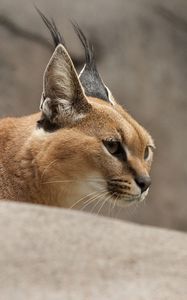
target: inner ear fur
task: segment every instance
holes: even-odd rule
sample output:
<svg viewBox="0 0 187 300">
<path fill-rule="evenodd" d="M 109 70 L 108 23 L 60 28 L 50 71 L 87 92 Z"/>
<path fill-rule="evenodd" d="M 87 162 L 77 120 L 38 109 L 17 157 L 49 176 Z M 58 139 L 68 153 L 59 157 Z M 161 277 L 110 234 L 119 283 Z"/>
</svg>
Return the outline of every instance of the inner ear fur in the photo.
<svg viewBox="0 0 187 300">
<path fill-rule="evenodd" d="M 71 123 L 76 120 L 84 116 L 91 109 L 91 105 L 88 102 L 84 93 L 84 91 L 77 74 L 72 61 L 64 46 L 60 44 L 56 48 L 48 64 L 44 73 L 43 84 L 43 93 L 40 107 L 42 111 L 42 118 L 40 124 L 44 123 L 51 124 L 54 128 L 63 126 L 67 123 Z"/>
</svg>

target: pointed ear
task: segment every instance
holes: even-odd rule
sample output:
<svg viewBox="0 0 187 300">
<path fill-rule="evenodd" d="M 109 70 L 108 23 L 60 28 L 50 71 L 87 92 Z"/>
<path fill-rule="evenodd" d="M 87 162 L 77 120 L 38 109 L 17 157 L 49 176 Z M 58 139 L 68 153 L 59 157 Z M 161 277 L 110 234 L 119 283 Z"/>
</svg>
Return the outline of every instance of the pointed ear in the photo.
<svg viewBox="0 0 187 300">
<path fill-rule="evenodd" d="M 91 105 L 87 101 L 85 94 L 73 64 L 70 57 L 67 52 L 65 48 L 60 43 L 55 50 L 50 60 L 44 73 L 43 94 L 40 107 L 42 111 L 42 122 L 47 121 L 47 124 L 51 124 L 51 126 L 58 127 L 62 127 L 68 123 L 72 123 L 81 118 L 90 111 Z"/>
</svg>

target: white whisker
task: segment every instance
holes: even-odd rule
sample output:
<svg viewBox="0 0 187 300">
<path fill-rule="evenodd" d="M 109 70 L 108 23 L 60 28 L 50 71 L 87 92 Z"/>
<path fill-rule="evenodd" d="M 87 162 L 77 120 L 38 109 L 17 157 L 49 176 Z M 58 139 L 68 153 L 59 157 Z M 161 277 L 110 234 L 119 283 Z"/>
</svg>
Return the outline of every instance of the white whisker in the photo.
<svg viewBox="0 0 187 300">
<path fill-rule="evenodd" d="M 110 196 L 105 199 L 104 200 L 99 209 L 97 213 L 98 215 L 99 213 L 106 203 L 108 201 L 114 196 L 112 195 L 108 195 Z"/>
<path fill-rule="evenodd" d="M 90 199 L 86 201 L 85 205 L 80 209 L 83 210 L 89 205 L 93 202 L 101 197 L 105 194 L 105 191 L 101 192 L 100 192 L 96 195 Z"/>
<path fill-rule="evenodd" d="M 112 217 L 114 217 L 114 209 L 116 205 L 117 200 L 119 199 L 119 195 L 117 196 L 116 197 L 114 201 L 114 203 L 112 209 L 113 214 Z"/>
<path fill-rule="evenodd" d="M 96 208 L 100 201 L 102 201 L 102 199 L 104 196 L 108 194 L 108 191 L 105 191 L 103 194 L 96 198 L 96 200 L 98 200 L 94 206 L 92 207 L 91 212 L 94 212 L 95 207 Z M 102 198 L 101 198 L 101 197 L 102 197 Z"/>
<path fill-rule="evenodd" d="M 116 204 L 117 211 L 116 214 L 115 213 L 114 218 L 117 218 L 119 214 L 119 212 L 120 206 L 119 208 Z M 117 205 L 117 202 L 119 198 L 117 196 L 117 200 L 116 203 Z"/>
<path fill-rule="evenodd" d="M 56 158 L 55 160 L 54 160 L 47 165 L 44 170 L 41 177 L 41 182 L 46 172 L 57 160 Z"/>
<path fill-rule="evenodd" d="M 75 182 L 105 182 L 104 178 L 103 181 L 101 178 L 100 180 L 98 179 L 99 180 L 91 179 L 86 180 L 88 179 L 77 180 L 79 179 L 72 179 L 70 180 L 61 180 L 47 181 L 42 183 L 42 184 L 46 184 L 59 183 Z"/>
<path fill-rule="evenodd" d="M 79 203 L 88 197 L 94 194 L 97 194 L 99 192 L 97 191 L 95 191 L 91 193 L 84 196 L 74 203 L 69 209 L 71 209 L 77 205 Z M 104 190 L 99 191 L 102 192 Z"/>
<path fill-rule="evenodd" d="M 100 195 L 100 194 L 105 192 L 107 190 L 103 189 L 99 192 L 97 190 L 97 196 Z M 87 200 L 83 203 L 87 204 L 89 202 L 91 202 L 89 201 L 93 199 L 92 198 Z"/>
<path fill-rule="evenodd" d="M 108 214 L 110 218 L 111 216 L 111 212 L 112 202 L 112 198 L 109 204 Z"/>
</svg>

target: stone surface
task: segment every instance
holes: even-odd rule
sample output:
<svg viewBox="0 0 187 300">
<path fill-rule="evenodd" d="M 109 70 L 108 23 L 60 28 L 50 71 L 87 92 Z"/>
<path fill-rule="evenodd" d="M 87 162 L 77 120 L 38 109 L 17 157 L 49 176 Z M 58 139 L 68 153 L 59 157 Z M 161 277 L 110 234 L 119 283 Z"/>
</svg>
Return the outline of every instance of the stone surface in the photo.
<svg viewBox="0 0 187 300">
<path fill-rule="evenodd" d="M 87 32 L 95 44 L 98 57 L 99 67 L 104 79 L 116 97 L 153 134 L 157 147 L 152 175 L 153 181 L 150 195 L 146 205 L 136 210 L 136 214 L 129 217 L 124 209 L 117 215 L 121 218 L 126 218 L 141 223 L 151 224 L 183 230 L 187 230 L 187 220 L 186 216 L 187 206 L 186 196 L 187 168 L 185 161 L 187 150 L 186 132 L 187 124 L 187 102 L 186 95 L 187 61 L 187 0 L 139 0 L 129 1 L 95 0 L 89 1 L 83 0 L 75 1 L 71 0 L 57 1 L 38 0 L 36 5 L 50 16 L 53 16 L 67 39 L 68 46 L 73 54 L 78 60 L 82 60 L 82 52 L 77 40 L 69 23 L 69 19 L 75 19 Z M 0 7 L 0 35 L 1 39 L 0 50 L 0 115 L 20 115 L 37 111 L 42 88 L 42 73 L 50 56 L 51 50 L 46 40 L 50 40 L 48 33 L 34 9 L 33 4 L 22 0 L 1 0 Z"/>
<path fill-rule="evenodd" d="M 120 300 L 124 299 L 133 300 L 187 300 L 187 294 L 187 236 L 183 233 L 130 224 L 121 221 L 68 210 L 0 201 L 0 294 L 2 300 L 46 300 L 50 299 L 93 300 Z"/>
</svg>

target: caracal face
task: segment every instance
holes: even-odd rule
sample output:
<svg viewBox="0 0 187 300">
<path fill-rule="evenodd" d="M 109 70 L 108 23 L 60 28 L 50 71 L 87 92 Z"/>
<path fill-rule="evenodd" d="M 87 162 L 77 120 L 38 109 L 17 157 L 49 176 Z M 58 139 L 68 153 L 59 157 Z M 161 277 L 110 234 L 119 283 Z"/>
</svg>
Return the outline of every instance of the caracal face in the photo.
<svg viewBox="0 0 187 300">
<path fill-rule="evenodd" d="M 70 207 L 83 207 L 83 205 L 90 203 L 115 201 L 116 205 L 125 206 L 138 201 L 143 201 L 148 192 L 151 181 L 149 174 L 153 158 L 153 152 L 154 144 L 152 139 L 145 129 L 138 124 L 122 107 L 115 103 L 111 107 L 111 104 L 95 98 L 87 97 L 87 100 L 91 106 L 91 111 L 72 126 L 47 134 L 55 137 L 55 141 L 49 152 L 50 161 L 54 162 L 45 172 L 45 178 L 44 182 L 48 183 L 48 188 L 50 187 L 51 192 L 56 191 L 55 195 L 58 199 L 58 203 Z"/>
<path fill-rule="evenodd" d="M 63 40 L 54 22 L 50 22 L 43 14 L 39 12 L 45 23 L 51 31 L 56 47 L 44 73 L 43 84 L 43 90 L 40 108 L 42 113 L 15 120 L 9 120 L 5 121 L 10 137 L 4 139 L 4 144 L 9 143 L 6 148 L 9 152 L 3 154 L 4 174 L 4 180 L 1 184 L 2 188 L 1 197 L 7 197 L 15 200 L 32 202 L 65 207 L 82 207 L 92 202 L 102 201 L 101 208 L 107 201 L 123 206 L 135 202 L 144 200 L 148 192 L 151 180 L 149 175 L 153 158 L 154 143 L 149 133 L 132 118 L 116 101 L 98 73 L 93 54 L 93 50 L 79 27 L 75 24 L 75 29 L 85 49 L 86 63 L 78 76 L 72 61 L 64 45 Z M 19 149 L 15 150 L 16 142 Z M 10 182 L 9 186 L 3 183 Z"/>
</svg>

